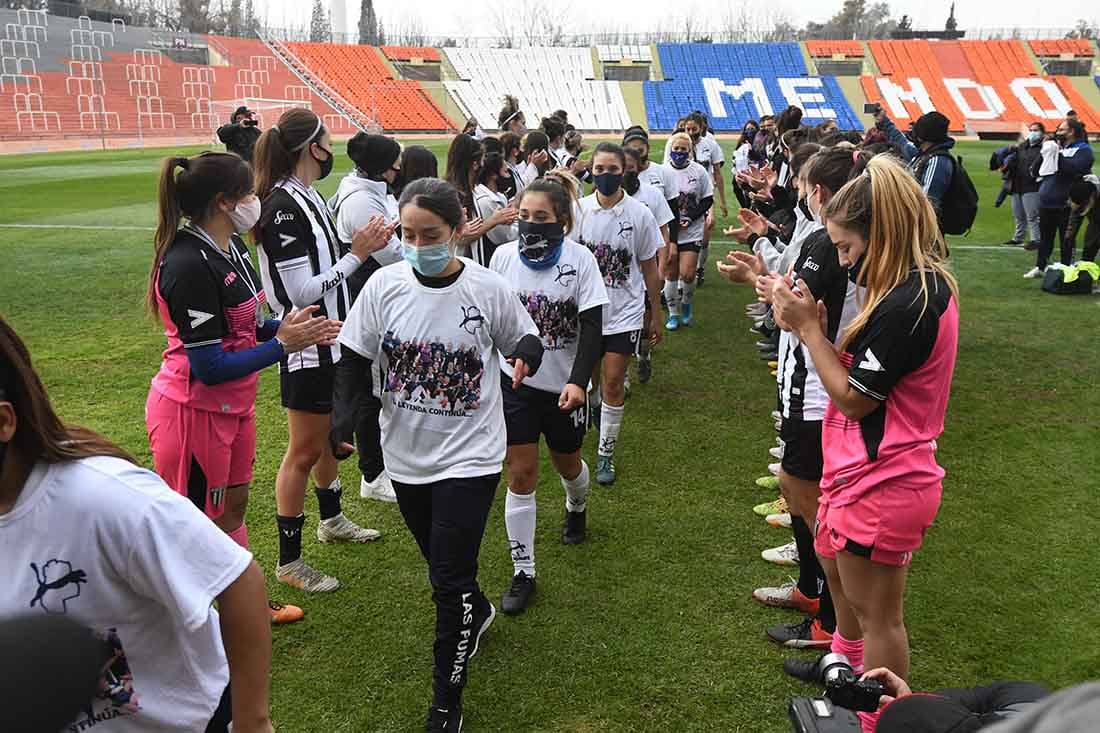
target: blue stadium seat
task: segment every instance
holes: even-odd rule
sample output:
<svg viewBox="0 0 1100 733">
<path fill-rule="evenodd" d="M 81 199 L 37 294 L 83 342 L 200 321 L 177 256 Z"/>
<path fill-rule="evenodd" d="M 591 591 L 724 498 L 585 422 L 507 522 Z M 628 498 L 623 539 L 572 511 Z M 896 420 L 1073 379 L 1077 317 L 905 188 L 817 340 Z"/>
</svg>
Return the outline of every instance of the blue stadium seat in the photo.
<svg viewBox="0 0 1100 733">
<path fill-rule="evenodd" d="M 720 131 L 738 131 L 748 119 L 758 119 L 761 114 L 751 92 L 737 98 L 727 93 L 717 94 L 722 106 L 717 108 L 709 103 L 702 79 L 711 77 L 727 87 L 741 85 L 745 79 L 759 78 L 773 113 L 778 113 L 790 103 L 779 80 L 791 80 L 786 83 L 811 80 L 811 85 L 793 84 L 797 93 L 822 95 L 823 101 L 804 104 L 806 124 L 815 124 L 826 119 L 817 109 L 832 110 L 841 129 L 862 129 L 862 124 L 848 103 L 835 77 L 810 77 L 798 43 L 694 44 L 658 44 L 658 50 L 665 81 L 644 83 L 644 91 L 649 127 L 653 129 L 672 129 L 680 117 L 694 109 L 707 111 L 712 129 Z"/>
</svg>

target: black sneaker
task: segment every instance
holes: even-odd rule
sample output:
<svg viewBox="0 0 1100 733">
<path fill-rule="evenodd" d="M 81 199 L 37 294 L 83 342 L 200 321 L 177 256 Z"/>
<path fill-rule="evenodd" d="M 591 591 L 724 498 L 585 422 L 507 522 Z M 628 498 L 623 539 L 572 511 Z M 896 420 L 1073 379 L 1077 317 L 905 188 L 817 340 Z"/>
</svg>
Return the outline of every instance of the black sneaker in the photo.
<svg viewBox="0 0 1100 733">
<path fill-rule="evenodd" d="M 517 615 L 526 610 L 535 591 L 536 583 L 534 578 L 521 571 L 514 576 L 508 590 L 503 594 L 501 611 L 509 615 Z"/>
<path fill-rule="evenodd" d="M 773 641 L 783 646 L 794 648 L 807 649 L 813 648 L 822 649 L 830 649 L 832 635 L 822 629 L 820 621 L 811 616 L 806 616 L 802 621 L 794 624 L 784 624 L 771 627 L 766 630 L 767 636 Z"/>
<path fill-rule="evenodd" d="M 482 637 L 495 620 L 497 610 L 483 593 L 481 595 L 481 604 L 474 610 L 474 626 L 477 630 L 472 649 L 470 650 L 469 657 L 471 659 L 478 653 Z"/>
<path fill-rule="evenodd" d="M 566 511 L 561 534 L 563 544 L 568 545 L 575 545 L 583 543 L 586 538 L 586 510 L 579 512 Z"/>
<path fill-rule="evenodd" d="M 704 283 L 704 268 L 698 268 L 697 273 L 696 280 L 696 284 L 697 288 L 703 287 Z"/>
<path fill-rule="evenodd" d="M 1015 239 L 1011 239 L 1003 242 L 1002 243 L 1003 246 L 1017 246 L 1023 243 L 1019 240 Z"/>
<path fill-rule="evenodd" d="M 445 733 L 459 733 L 462 729 L 463 719 L 460 705 L 455 705 L 446 709 L 433 707 L 429 709 L 427 719 L 426 730 L 430 733 L 442 732 Z"/>
<path fill-rule="evenodd" d="M 1027 251 L 1035 251 L 1039 249 L 1039 243 L 1032 241 L 1025 244 L 1023 248 Z"/>
<path fill-rule="evenodd" d="M 761 351 L 759 355 L 760 359 L 766 361 L 774 361 L 778 360 L 778 351 L 774 350 L 770 350 L 768 351 Z"/>
<path fill-rule="evenodd" d="M 599 432 L 600 427 L 600 422 L 602 411 L 602 405 L 600 400 L 594 400 L 589 397 L 587 401 L 588 423 L 589 429 Z"/>
<path fill-rule="evenodd" d="M 785 659 L 783 665 L 785 673 L 804 682 L 813 684 L 817 683 L 824 684 L 824 680 L 820 676 L 819 663 L 822 657 L 812 660 L 808 660 L 796 658 Z"/>
<path fill-rule="evenodd" d="M 640 358 L 638 362 L 638 373 L 639 381 L 644 384 L 649 382 L 652 376 L 652 359 L 647 357 L 645 358 Z"/>
</svg>

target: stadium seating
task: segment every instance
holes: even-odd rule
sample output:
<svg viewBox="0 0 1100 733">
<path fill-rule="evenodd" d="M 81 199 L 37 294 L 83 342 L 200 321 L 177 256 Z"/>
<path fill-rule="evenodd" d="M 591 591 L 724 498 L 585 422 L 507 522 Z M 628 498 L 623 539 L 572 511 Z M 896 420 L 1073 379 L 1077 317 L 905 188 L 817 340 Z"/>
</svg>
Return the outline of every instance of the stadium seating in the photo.
<svg viewBox="0 0 1100 733">
<path fill-rule="evenodd" d="M 844 40 L 812 40 L 805 43 L 807 51 L 812 58 L 832 58 L 838 56 L 849 58 L 863 58 L 865 54 L 863 45 L 860 41 Z"/>
<path fill-rule="evenodd" d="M 440 62 L 441 58 L 438 49 L 427 47 L 397 46 L 382 46 L 381 48 L 386 57 L 392 61 L 406 62 L 415 59 L 420 59 L 427 62 Z"/>
<path fill-rule="evenodd" d="M 446 116 L 417 82 L 395 80 L 373 46 L 345 45 L 300 42 L 286 44 L 294 54 L 316 74 L 357 108 L 380 122 L 385 130 L 446 130 L 452 127 Z"/>
<path fill-rule="evenodd" d="M 560 108 L 569 111 L 571 123 L 581 129 L 596 130 L 622 130 L 631 124 L 619 83 L 612 81 L 596 81 L 591 52 L 588 48 L 534 48 L 520 49 L 486 49 L 468 48 L 446 49 L 447 57 L 459 76 L 461 81 L 447 81 L 444 85 L 464 110 L 487 128 L 495 127 L 504 96 L 509 93 L 517 97 L 530 125 L 534 127 L 538 119 Z"/>
<path fill-rule="evenodd" d="M 1070 108 L 1078 109 L 1087 126 L 1094 128 L 1100 120 L 1065 76 L 1040 77 L 1020 41 L 948 41 L 907 40 L 903 41 L 870 41 L 869 46 L 881 74 L 877 77 L 861 77 L 862 90 L 870 101 L 883 103 L 890 115 L 903 126 L 925 112 L 936 108 L 952 121 L 951 128 L 956 131 L 1012 131 L 1034 120 L 1049 122 L 1060 120 Z"/>
<path fill-rule="evenodd" d="M 665 81 L 645 83 L 644 88 L 650 128 L 667 130 L 674 127 L 679 117 L 695 109 L 707 111 L 712 128 L 719 131 L 738 131 L 747 120 L 778 112 L 790 104 L 802 107 L 806 124 L 814 124 L 833 118 L 841 128 L 860 129 L 862 125 L 850 106 L 834 77 L 809 77 L 798 43 L 749 43 L 744 44 L 659 44 L 658 49 Z"/>
<path fill-rule="evenodd" d="M 1033 53 L 1041 57 L 1052 57 L 1066 55 L 1077 57 L 1090 58 L 1095 54 L 1092 44 L 1087 39 L 1059 39 L 1055 40 L 1033 40 L 1028 42 Z"/>
<path fill-rule="evenodd" d="M 652 63 L 652 53 L 649 45 L 600 45 L 596 47 L 600 63 L 618 63 L 624 61 L 639 63 Z"/>
</svg>

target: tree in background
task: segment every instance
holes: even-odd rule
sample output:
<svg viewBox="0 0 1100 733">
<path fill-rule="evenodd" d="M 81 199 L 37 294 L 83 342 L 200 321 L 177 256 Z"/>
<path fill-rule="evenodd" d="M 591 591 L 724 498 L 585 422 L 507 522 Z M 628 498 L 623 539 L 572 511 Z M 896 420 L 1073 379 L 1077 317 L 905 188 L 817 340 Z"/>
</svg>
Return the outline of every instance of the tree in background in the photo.
<svg viewBox="0 0 1100 733">
<path fill-rule="evenodd" d="M 385 44 L 382 35 L 382 28 L 381 23 L 377 17 L 374 9 L 372 0 L 362 0 L 359 24 L 359 44 L 377 46 Z"/>
<path fill-rule="evenodd" d="M 845 0 L 840 11 L 824 23 L 808 22 L 801 36 L 806 39 L 870 39 L 889 38 L 891 32 L 897 28 L 897 22 L 891 18 L 891 11 L 888 2 L 877 2 L 869 5 L 865 0 Z"/>
<path fill-rule="evenodd" d="M 331 26 L 322 2 L 322 0 L 314 0 L 311 17 L 310 30 L 310 40 L 313 42 L 331 42 Z"/>
</svg>

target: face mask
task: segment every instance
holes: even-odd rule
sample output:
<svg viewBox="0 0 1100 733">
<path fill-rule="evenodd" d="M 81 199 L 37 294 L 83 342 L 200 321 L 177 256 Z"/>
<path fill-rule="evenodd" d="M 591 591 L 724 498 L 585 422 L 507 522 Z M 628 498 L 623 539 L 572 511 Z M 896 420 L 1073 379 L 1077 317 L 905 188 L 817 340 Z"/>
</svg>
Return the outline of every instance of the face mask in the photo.
<svg viewBox="0 0 1100 733">
<path fill-rule="evenodd" d="M 807 199 L 799 197 L 797 207 L 797 213 L 807 220 L 812 220 L 813 218 L 812 212 L 809 207 Z"/>
<path fill-rule="evenodd" d="M 811 219 L 816 223 L 821 224 L 820 207 L 816 212 L 810 204 L 810 196 L 812 196 L 812 191 L 811 194 L 806 197 L 806 207 Z"/>
<path fill-rule="evenodd" d="M 1042 133 L 1038 131 L 1029 131 L 1027 138 L 1029 143 L 1034 144 L 1038 143 L 1042 137 Z"/>
<path fill-rule="evenodd" d="M 1063 133 L 1056 132 L 1054 137 L 1056 141 L 1060 144 L 1064 144 L 1067 139 L 1067 135 Z"/>
<path fill-rule="evenodd" d="M 638 172 L 634 171 L 625 173 L 623 177 L 622 186 L 627 193 L 632 196 L 640 189 L 640 181 L 638 176 Z"/>
<path fill-rule="evenodd" d="M 853 283 L 858 284 L 859 275 L 865 260 L 866 254 L 864 254 L 848 269 L 849 280 Z"/>
<path fill-rule="evenodd" d="M 690 133 L 690 136 L 693 141 L 697 141 L 701 138 L 701 133 L 697 132 L 695 133 Z"/>
<path fill-rule="evenodd" d="M 670 156 L 672 164 L 678 168 L 682 168 L 686 166 L 688 162 L 689 154 L 688 152 L 680 151 L 671 151 Z"/>
<path fill-rule="evenodd" d="M 313 156 L 320 166 L 320 175 L 318 176 L 318 180 L 323 180 L 332 172 L 334 164 L 334 156 L 330 151 L 326 160 L 320 160 L 315 154 Z"/>
<path fill-rule="evenodd" d="M 603 173 L 592 177 L 596 188 L 603 196 L 610 196 L 614 194 L 618 191 L 622 184 L 624 176 L 620 173 Z"/>
<path fill-rule="evenodd" d="M 417 272 L 426 277 L 436 277 L 444 271 L 453 257 L 451 249 L 451 241 L 442 242 L 442 243 L 417 247 L 402 241 L 402 253 L 404 258 Z"/>
<path fill-rule="evenodd" d="M 518 224 L 518 235 L 519 255 L 522 262 L 527 266 L 536 270 L 545 269 L 557 263 L 560 258 L 564 236 L 564 226 L 560 223 L 538 223 L 520 220 Z"/>
<path fill-rule="evenodd" d="M 752 129 L 745 130 L 745 138 L 747 142 L 752 143 L 756 136 L 757 131 Z"/>
<path fill-rule="evenodd" d="M 258 197 L 254 197 L 249 203 L 241 202 L 232 210 L 227 212 L 234 226 L 234 230 L 239 234 L 249 231 L 255 226 L 261 214 L 261 203 Z"/>
</svg>

